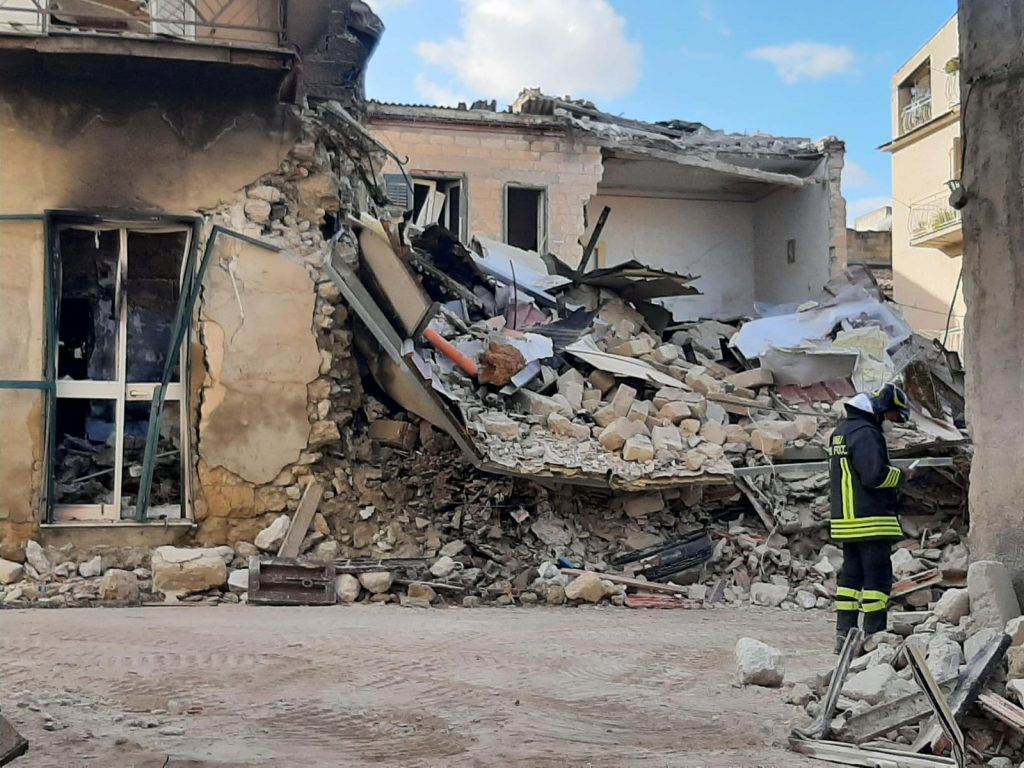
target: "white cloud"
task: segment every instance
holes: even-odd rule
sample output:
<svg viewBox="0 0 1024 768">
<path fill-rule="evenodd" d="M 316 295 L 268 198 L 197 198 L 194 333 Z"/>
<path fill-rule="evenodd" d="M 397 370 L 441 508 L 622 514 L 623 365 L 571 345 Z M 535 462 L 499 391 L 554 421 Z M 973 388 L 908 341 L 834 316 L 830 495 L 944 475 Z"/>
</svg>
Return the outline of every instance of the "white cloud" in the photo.
<svg viewBox="0 0 1024 768">
<path fill-rule="evenodd" d="M 414 84 L 417 92 L 429 103 L 444 106 L 456 106 L 461 102 L 470 101 L 460 94 L 448 88 L 433 81 L 422 73 L 415 75 Z"/>
<path fill-rule="evenodd" d="M 682 58 L 690 60 L 710 60 L 715 58 L 715 54 L 710 52 L 693 50 L 686 46 L 680 48 L 680 54 Z"/>
<path fill-rule="evenodd" d="M 386 14 L 400 7 L 412 4 L 415 0 L 366 0 L 374 12 L 378 15 Z"/>
<path fill-rule="evenodd" d="M 855 219 L 865 214 L 883 207 L 892 205 L 892 200 L 888 197 L 868 197 L 848 201 L 846 206 L 847 218 L 847 226 L 852 228 Z"/>
<path fill-rule="evenodd" d="M 774 65 L 779 76 L 786 83 L 792 85 L 805 78 L 816 79 L 853 72 L 854 54 L 848 46 L 808 42 L 796 42 L 785 45 L 763 47 L 751 51 L 747 54 L 749 58 L 765 61 Z"/>
<path fill-rule="evenodd" d="M 865 168 L 854 161 L 847 159 L 842 172 L 842 182 L 844 187 L 852 189 L 869 189 L 878 185 L 878 180 Z"/>
<path fill-rule="evenodd" d="M 449 81 L 442 86 L 450 94 L 464 88 L 474 96 L 512 100 L 524 87 L 538 87 L 551 94 L 613 99 L 628 93 L 639 81 L 642 59 L 642 45 L 628 38 L 625 19 L 605 0 L 461 0 L 461 37 L 420 43 L 415 50 L 429 70 L 425 78 L 436 84 L 445 78 Z"/>
</svg>

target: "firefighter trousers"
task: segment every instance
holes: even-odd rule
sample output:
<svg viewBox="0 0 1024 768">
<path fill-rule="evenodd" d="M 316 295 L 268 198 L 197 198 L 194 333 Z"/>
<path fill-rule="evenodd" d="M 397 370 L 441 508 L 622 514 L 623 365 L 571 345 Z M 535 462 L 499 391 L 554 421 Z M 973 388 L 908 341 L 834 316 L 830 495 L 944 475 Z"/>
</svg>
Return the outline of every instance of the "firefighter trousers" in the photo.
<svg viewBox="0 0 1024 768">
<path fill-rule="evenodd" d="M 844 562 L 838 578 L 837 601 L 837 634 L 844 637 L 849 630 L 857 626 L 859 615 L 863 614 L 863 629 L 866 636 L 885 630 L 887 626 L 887 612 L 893 580 L 891 558 L 892 541 L 888 539 L 869 539 L 843 542 Z"/>
</svg>

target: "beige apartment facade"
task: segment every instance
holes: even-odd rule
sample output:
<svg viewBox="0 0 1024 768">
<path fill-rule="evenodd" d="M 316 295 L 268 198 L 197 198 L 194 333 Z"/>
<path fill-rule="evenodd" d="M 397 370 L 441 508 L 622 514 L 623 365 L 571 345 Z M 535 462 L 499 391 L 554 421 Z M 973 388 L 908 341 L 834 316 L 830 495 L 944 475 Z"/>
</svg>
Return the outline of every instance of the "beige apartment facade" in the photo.
<svg viewBox="0 0 1024 768">
<path fill-rule="evenodd" d="M 892 154 L 893 211 L 892 230 L 893 293 L 915 331 L 932 338 L 945 339 L 948 348 L 962 352 L 965 308 L 960 282 L 963 247 L 961 216 L 949 203 L 950 195 L 961 174 L 960 85 L 958 27 L 955 15 L 897 71 L 892 80 L 892 140 L 881 148 Z"/>
</svg>

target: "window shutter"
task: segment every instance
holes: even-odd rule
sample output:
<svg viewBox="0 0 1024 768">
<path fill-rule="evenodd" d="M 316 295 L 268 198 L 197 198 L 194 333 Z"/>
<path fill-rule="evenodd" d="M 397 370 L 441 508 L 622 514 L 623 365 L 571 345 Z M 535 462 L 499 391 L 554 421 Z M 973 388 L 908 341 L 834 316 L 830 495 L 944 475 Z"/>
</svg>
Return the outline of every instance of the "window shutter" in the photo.
<svg viewBox="0 0 1024 768">
<path fill-rule="evenodd" d="M 403 210 L 410 210 L 413 206 L 413 195 L 412 190 L 404 174 L 384 174 L 385 190 L 389 199 L 394 206 L 399 207 Z"/>
</svg>

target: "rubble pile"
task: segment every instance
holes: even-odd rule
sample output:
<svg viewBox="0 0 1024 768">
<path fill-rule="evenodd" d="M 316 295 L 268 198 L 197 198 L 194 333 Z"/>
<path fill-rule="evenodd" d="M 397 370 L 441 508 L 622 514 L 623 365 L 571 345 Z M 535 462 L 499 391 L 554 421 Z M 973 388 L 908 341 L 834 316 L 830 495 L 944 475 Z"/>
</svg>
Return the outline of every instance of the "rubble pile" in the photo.
<svg viewBox="0 0 1024 768">
<path fill-rule="evenodd" d="M 890 613 L 890 631 L 869 638 L 842 683 L 836 714 L 826 738 L 856 744 L 884 741 L 935 754 L 949 754 L 949 745 L 941 740 L 928 703 L 921 695 L 908 664 L 905 645 L 919 651 L 930 674 L 946 698 L 951 711 L 964 732 L 971 764 L 1018 766 L 1024 758 L 1024 712 L 1018 705 L 1024 704 L 1024 618 L 1006 566 L 996 562 L 982 561 L 970 564 L 964 588 L 950 590 L 923 610 Z M 797 675 L 787 679 L 787 701 L 803 706 L 812 718 L 820 717 L 831 675 Z"/>
</svg>

